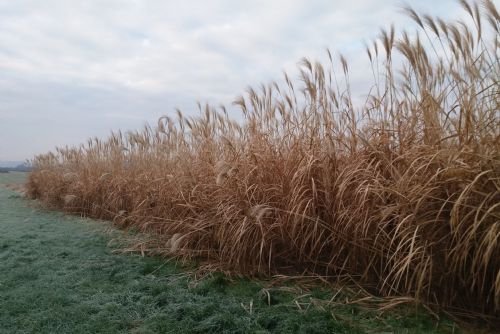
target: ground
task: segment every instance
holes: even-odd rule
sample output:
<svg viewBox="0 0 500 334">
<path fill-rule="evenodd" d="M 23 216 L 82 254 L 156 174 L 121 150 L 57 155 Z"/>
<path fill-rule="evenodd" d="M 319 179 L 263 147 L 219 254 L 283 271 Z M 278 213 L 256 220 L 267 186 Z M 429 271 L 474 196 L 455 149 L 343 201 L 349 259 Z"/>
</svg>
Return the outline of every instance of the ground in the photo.
<svg viewBox="0 0 500 334">
<path fill-rule="evenodd" d="M 137 254 L 115 254 L 107 242 L 123 232 L 111 231 L 109 223 L 76 217 L 42 209 L 38 203 L 24 198 L 17 193 L 1 185 L 8 183 L 22 183 L 26 177 L 23 173 L 0 174 L 0 333 L 242 333 L 457 333 L 455 325 L 449 321 L 437 321 L 424 313 L 414 313 L 382 316 L 373 312 L 349 305 L 318 307 L 312 302 L 303 304 L 303 300 L 329 300 L 333 293 L 319 288 L 300 298 L 292 287 L 263 290 L 267 283 L 241 279 L 229 279 L 221 274 L 215 274 L 197 282 L 184 268 L 172 261 L 155 257 L 143 257 Z"/>
</svg>

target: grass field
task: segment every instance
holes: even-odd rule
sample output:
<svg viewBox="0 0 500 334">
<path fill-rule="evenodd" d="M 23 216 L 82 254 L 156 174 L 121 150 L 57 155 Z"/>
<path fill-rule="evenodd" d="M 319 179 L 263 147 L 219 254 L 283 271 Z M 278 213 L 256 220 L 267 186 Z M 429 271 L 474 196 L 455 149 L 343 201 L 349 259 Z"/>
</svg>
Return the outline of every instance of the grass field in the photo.
<svg viewBox="0 0 500 334">
<path fill-rule="evenodd" d="M 435 305 L 464 319 L 486 319 L 500 323 L 500 84 L 500 15 L 492 0 L 458 2 L 467 18 L 447 20 L 405 9 L 418 28 L 416 32 L 391 28 L 381 31 L 378 38 L 367 46 L 366 81 L 373 84 L 365 93 L 351 90 L 349 62 L 340 54 L 327 51 L 328 60 L 323 62 L 301 59 L 297 78 L 288 76 L 246 91 L 234 100 L 232 107 L 199 106 L 199 114 L 167 115 L 138 131 L 116 132 L 105 139 L 93 138 L 78 146 L 60 148 L 33 158 L 34 168 L 27 185 L 29 195 L 50 207 L 84 216 L 114 221 L 116 227 L 133 228 L 154 237 L 146 247 L 153 253 L 193 260 L 208 260 L 214 268 L 246 276 L 316 275 L 332 282 L 359 284 L 378 297 L 412 298 L 419 304 Z"/>
<path fill-rule="evenodd" d="M 338 294 L 331 305 L 322 309 L 313 305 L 311 300 L 324 305 L 334 293 L 317 287 L 302 297 L 298 287 L 291 285 L 280 286 L 263 290 L 269 283 L 246 280 L 231 280 L 218 273 L 197 281 L 176 263 L 155 257 L 143 257 L 136 255 L 113 254 L 107 244 L 111 237 L 120 237 L 122 232 L 108 229 L 109 223 L 69 216 L 59 212 L 41 210 L 36 202 L 23 198 L 1 184 L 22 183 L 26 177 L 23 173 L 0 174 L 0 273 L 0 333 L 258 333 L 376 333 L 385 332 L 408 333 L 460 333 L 452 322 L 445 320 L 439 322 L 424 312 L 416 313 L 414 309 L 402 309 L 383 315 L 358 306 L 335 302 L 347 297 L 344 293 Z"/>
</svg>

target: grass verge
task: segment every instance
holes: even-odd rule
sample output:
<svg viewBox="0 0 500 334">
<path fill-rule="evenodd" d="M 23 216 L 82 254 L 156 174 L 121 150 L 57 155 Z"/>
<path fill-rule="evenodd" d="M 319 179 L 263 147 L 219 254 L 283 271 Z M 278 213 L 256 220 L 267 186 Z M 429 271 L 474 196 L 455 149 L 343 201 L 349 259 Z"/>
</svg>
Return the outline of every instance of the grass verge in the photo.
<svg viewBox="0 0 500 334">
<path fill-rule="evenodd" d="M 71 216 L 58 212 L 42 210 L 36 204 L 1 186 L 2 183 L 21 183 L 24 174 L 13 175 L 0 175 L 0 273 L 0 333 L 368 333 L 390 332 L 409 333 L 459 333 L 458 329 L 453 322 L 446 320 L 437 321 L 424 311 L 417 312 L 414 308 L 402 309 L 383 315 L 370 309 L 338 302 L 352 296 L 342 293 L 337 294 L 330 305 L 325 305 L 333 298 L 332 291 L 319 286 L 307 292 L 292 284 L 270 287 L 269 282 L 244 279 L 231 279 L 217 272 L 198 280 L 173 262 L 157 257 L 143 257 L 138 255 L 113 254 L 107 243 L 124 232 L 108 229 L 110 223 Z"/>
</svg>

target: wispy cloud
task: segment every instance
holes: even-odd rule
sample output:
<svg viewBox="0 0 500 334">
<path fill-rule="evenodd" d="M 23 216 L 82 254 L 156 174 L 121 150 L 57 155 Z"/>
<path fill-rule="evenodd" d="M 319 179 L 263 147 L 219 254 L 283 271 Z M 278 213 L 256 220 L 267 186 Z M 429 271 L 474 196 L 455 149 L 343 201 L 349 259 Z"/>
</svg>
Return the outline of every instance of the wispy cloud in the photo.
<svg viewBox="0 0 500 334">
<path fill-rule="evenodd" d="M 23 159 L 67 143 L 76 144 L 91 136 L 106 136 L 110 130 L 137 128 L 145 121 L 152 121 L 178 106 L 188 113 L 195 111 L 195 100 L 228 103 L 247 86 L 279 77 L 284 69 L 291 70 L 302 56 L 321 57 L 326 47 L 344 52 L 356 65 L 363 56 L 362 41 L 376 36 L 379 27 L 388 25 L 395 20 L 400 27 L 410 24 L 398 11 L 401 3 L 395 0 L 365 1 L 285 1 L 233 1 L 227 0 L 182 2 L 154 0 L 148 1 L 126 0 L 87 1 L 25 0 L 12 1 L 0 0 L 0 127 L 0 159 Z M 411 2 L 415 7 L 448 17 L 459 7 L 451 0 L 439 2 L 427 0 Z"/>
</svg>

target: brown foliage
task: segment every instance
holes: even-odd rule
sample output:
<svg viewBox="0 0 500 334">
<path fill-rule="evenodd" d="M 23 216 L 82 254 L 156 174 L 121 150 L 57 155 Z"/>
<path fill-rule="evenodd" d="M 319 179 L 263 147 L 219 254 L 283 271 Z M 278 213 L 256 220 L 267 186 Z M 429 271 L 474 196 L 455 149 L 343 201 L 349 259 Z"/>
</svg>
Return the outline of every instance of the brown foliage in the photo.
<svg viewBox="0 0 500 334">
<path fill-rule="evenodd" d="M 244 115 L 242 123 L 231 119 L 225 109 L 200 108 L 200 117 L 186 118 L 179 112 L 177 121 L 163 116 L 156 127 L 126 134 L 115 133 L 105 141 L 95 139 L 80 147 L 60 149 L 34 158 L 36 169 L 30 176 L 28 190 L 31 195 L 59 208 L 93 217 L 111 219 L 121 226 L 135 226 L 156 236 L 156 251 L 183 257 L 203 257 L 225 268 L 247 274 L 274 273 L 293 268 L 327 276 L 348 277 L 386 296 L 409 296 L 457 310 L 464 309 L 497 317 L 500 310 L 500 213 L 499 16 L 491 0 L 479 5 L 462 2 L 473 23 L 449 22 L 406 9 L 420 27 L 426 39 L 403 33 L 396 39 L 394 29 L 383 33 L 367 51 L 372 65 L 375 83 L 364 104 L 356 107 L 349 90 L 347 61 L 340 56 L 339 68 L 344 72 L 346 85 L 340 84 L 335 75 L 335 60 L 330 52 L 327 66 L 304 59 L 300 64 L 300 85 L 296 86 L 286 75 L 284 85 L 274 83 L 249 92 L 234 102 Z"/>
</svg>

